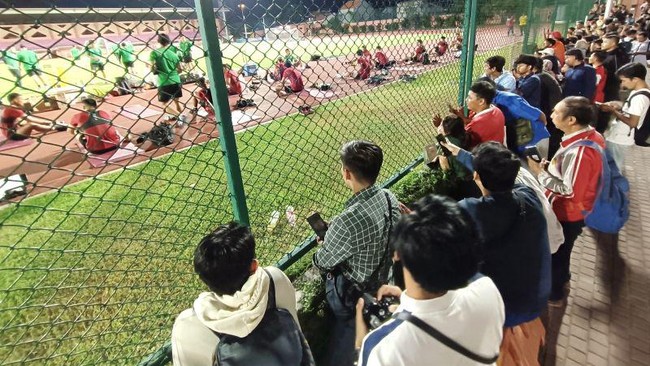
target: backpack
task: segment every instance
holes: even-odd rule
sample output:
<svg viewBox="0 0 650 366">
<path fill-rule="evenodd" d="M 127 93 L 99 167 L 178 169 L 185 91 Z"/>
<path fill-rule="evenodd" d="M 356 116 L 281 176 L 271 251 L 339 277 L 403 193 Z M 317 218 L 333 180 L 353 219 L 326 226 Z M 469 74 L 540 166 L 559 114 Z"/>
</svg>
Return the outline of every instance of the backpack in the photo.
<svg viewBox="0 0 650 366">
<path fill-rule="evenodd" d="M 236 102 L 236 108 L 238 109 L 242 109 L 248 107 L 256 106 L 256 103 L 251 99 L 242 99 L 244 98 L 240 99 Z"/>
<path fill-rule="evenodd" d="M 596 142 L 588 140 L 582 140 L 575 143 L 573 146 L 584 146 L 598 151 L 601 156 L 603 163 L 602 172 L 597 195 L 591 212 L 586 213 L 585 220 L 586 226 L 604 233 L 615 234 L 619 232 L 629 218 L 629 182 L 620 172 L 609 151 L 602 149 Z"/>
<path fill-rule="evenodd" d="M 171 125 L 165 124 L 159 124 L 154 126 L 151 130 L 143 135 L 144 138 L 149 140 L 153 142 L 157 146 L 166 146 L 172 144 L 174 141 L 175 136 Z"/>
<path fill-rule="evenodd" d="M 646 110 L 646 114 L 642 124 L 641 128 L 635 128 L 634 140 L 636 145 L 644 147 L 650 147 L 650 114 Z M 640 91 L 626 101 L 628 105 L 630 100 L 639 95 L 645 96 L 650 100 L 650 93 L 646 91 Z"/>
<path fill-rule="evenodd" d="M 263 319 L 253 331 L 245 337 L 241 338 L 231 335 L 217 333 L 219 340 L 216 351 L 215 365 L 222 366 L 255 365 L 276 366 L 308 366 L 315 365 L 310 349 L 301 331 L 289 311 L 276 307 L 275 286 L 271 273 L 264 269 L 270 280 L 267 307 Z"/>
</svg>

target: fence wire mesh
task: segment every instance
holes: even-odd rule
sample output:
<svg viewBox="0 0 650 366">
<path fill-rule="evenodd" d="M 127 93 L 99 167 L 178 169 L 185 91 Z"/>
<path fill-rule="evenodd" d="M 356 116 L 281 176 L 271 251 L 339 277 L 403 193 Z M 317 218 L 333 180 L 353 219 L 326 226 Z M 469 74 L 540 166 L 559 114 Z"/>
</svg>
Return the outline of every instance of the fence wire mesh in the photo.
<svg viewBox="0 0 650 366">
<path fill-rule="evenodd" d="M 219 39 L 202 40 L 194 1 L 134 1 L 121 8 L 102 7 L 102 2 L 79 1 L 62 3 L 44 2 L 45 8 L 28 8 L 20 1 L 0 10 L 0 42 L 4 64 L 0 68 L 0 93 L 4 104 L 0 148 L 3 204 L 0 208 L 0 364 L 133 364 L 165 344 L 175 316 L 189 305 L 201 287 L 193 273 L 191 259 L 197 240 L 219 224 L 232 220 L 243 206 L 256 238 L 258 259 L 265 265 L 274 264 L 312 234 L 304 218 L 315 210 L 328 219 L 339 213 L 349 193 L 340 180 L 339 146 L 348 140 L 362 138 L 376 142 L 384 149 L 385 159 L 380 180 L 384 181 L 417 159 L 434 134 L 431 113 L 446 113 L 447 104 L 459 100 L 464 38 L 475 34 L 476 50 L 465 85 L 482 72 L 486 57 L 499 54 L 510 63 L 521 52 L 525 40 L 537 37 L 533 31 L 553 21 L 535 12 L 557 12 L 557 2 L 504 0 L 478 1 L 477 13 L 468 20 L 464 0 L 386 2 L 361 0 L 341 2 L 311 0 L 215 1 L 205 20 L 217 24 Z M 208 43 L 221 51 L 225 83 L 207 71 Z M 235 134 L 220 134 L 221 112 L 215 105 L 229 105 Z M 235 175 L 225 167 L 233 152 L 224 150 L 224 139 L 235 141 L 240 169 Z M 232 204 L 232 186 L 240 184 L 247 197 Z M 212 89 L 195 81 L 203 78 L 216 81 Z M 521 15 L 528 15 L 529 24 L 517 29 Z M 508 34 L 509 16 L 515 17 L 514 34 Z"/>
</svg>

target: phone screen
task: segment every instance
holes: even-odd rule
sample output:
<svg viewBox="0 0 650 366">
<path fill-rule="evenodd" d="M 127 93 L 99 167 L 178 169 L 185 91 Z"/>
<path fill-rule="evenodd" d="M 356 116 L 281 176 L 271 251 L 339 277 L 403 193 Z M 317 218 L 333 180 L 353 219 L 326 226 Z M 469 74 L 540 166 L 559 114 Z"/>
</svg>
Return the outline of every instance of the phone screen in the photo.
<svg viewBox="0 0 650 366">
<path fill-rule="evenodd" d="M 524 151 L 524 155 L 529 157 L 536 162 L 541 162 L 542 158 L 542 157 L 538 150 L 536 146 L 527 146 Z"/>
<path fill-rule="evenodd" d="M 307 217 L 307 221 L 310 225 L 314 231 L 319 237 L 320 239 L 324 239 L 326 233 L 328 228 L 327 223 L 323 220 L 318 212 L 316 212 Z"/>
</svg>

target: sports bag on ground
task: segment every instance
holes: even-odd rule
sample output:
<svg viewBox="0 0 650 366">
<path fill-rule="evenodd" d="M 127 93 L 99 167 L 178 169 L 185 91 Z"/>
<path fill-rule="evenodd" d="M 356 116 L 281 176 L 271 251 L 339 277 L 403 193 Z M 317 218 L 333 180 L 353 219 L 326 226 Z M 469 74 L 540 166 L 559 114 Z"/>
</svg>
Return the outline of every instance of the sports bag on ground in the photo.
<svg viewBox="0 0 650 366">
<path fill-rule="evenodd" d="M 271 274 L 265 269 L 270 281 L 268 305 L 263 318 L 258 325 L 248 336 L 241 338 L 226 334 L 217 334 L 220 340 L 216 350 L 216 366 L 251 366 L 255 365 L 274 366 L 311 366 L 315 365 L 310 349 L 303 335 L 291 314 L 286 309 L 276 308 L 275 287 Z"/>
</svg>

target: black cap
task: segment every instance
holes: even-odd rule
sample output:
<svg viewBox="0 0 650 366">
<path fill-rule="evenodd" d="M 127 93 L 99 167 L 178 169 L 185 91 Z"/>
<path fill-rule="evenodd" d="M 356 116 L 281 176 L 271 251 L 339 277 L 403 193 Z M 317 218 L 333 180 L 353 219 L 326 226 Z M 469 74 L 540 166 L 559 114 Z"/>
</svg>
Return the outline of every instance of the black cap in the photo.
<svg viewBox="0 0 650 366">
<path fill-rule="evenodd" d="M 528 65 L 535 67 L 537 64 L 537 59 L 535 56 L 531 55 L 522 54 L 516 59 L 514 63 L 515 65 L 519 64 L 523 64 Z"/>
<path fill-rule="evenodd" d="M 94 108 L 97 108 L 97 104 L 96 100 L 95 100 L 91 98 L 85 98 L 80 101 L 84 104 Z"/>
</svg>

